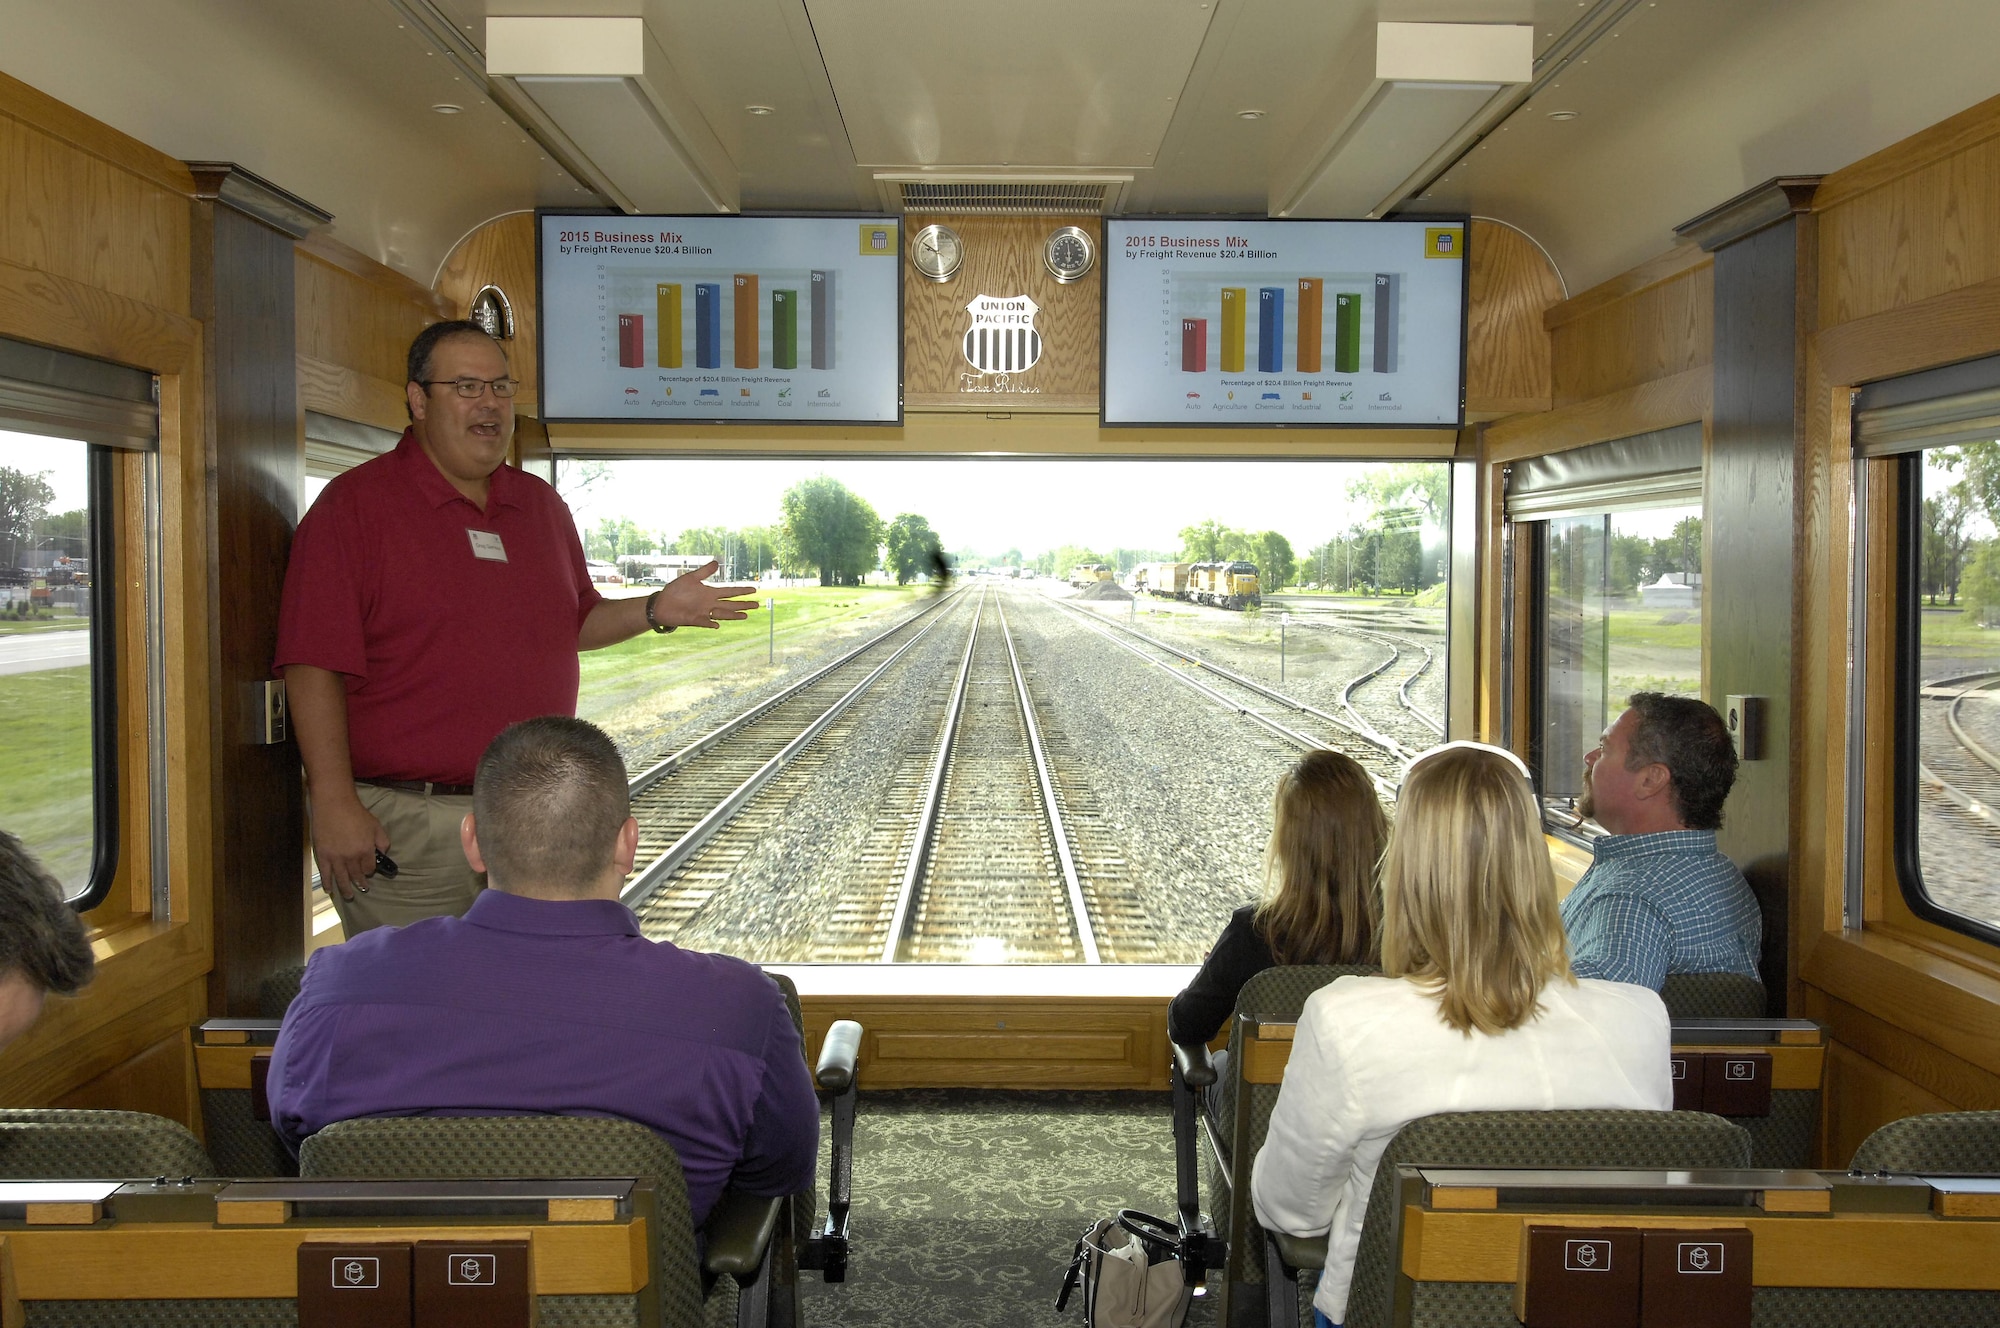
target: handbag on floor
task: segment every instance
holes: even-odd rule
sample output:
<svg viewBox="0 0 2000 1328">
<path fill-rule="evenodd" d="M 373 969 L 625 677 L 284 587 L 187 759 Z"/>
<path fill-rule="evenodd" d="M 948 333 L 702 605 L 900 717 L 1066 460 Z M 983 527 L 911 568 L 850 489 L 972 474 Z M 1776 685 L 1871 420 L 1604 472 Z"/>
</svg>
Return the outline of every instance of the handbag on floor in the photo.
<svg viewBox="0 0 2000 1328">
<path fill-rule="evenodd" d="M 1178 1227 L 1160 1217 L 1130 1209 L 1093 1223 L 1079 1238 L 1056 1305 L 1057 1312 L 1064 1310 L 1075 1288 L 1083 1286 L 1084 1328 L 1179 1328 L 1187 1315 L 1191 1297 L 1178 1256 Z"/>
</svg>

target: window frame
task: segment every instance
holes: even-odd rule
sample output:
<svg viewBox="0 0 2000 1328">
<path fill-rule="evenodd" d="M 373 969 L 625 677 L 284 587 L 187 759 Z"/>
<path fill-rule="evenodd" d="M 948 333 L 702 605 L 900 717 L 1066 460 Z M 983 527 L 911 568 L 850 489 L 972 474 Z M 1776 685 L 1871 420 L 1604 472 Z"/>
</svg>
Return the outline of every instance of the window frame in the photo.
<svg viewBox="0 0 2000 1328">
<path fill-rule="evenodd" d="M 2000 949 L 2000 928 L 1933 902 L 1924 888 L 1919 837 L 1919 800 L 1921 653 L 1921 607 L 1922 469 L 1927 449 L 1897 453 L 1882 467 L 1893 487 L 1893 531 L 1894 559 L 1889 569 L 1895 593 L 1891 632 L 1892 677 L 1890 702 L 1893 797 L 1889 857 L 1901 902 L 1912 917 L 1960 936 Z"/>
</svg>

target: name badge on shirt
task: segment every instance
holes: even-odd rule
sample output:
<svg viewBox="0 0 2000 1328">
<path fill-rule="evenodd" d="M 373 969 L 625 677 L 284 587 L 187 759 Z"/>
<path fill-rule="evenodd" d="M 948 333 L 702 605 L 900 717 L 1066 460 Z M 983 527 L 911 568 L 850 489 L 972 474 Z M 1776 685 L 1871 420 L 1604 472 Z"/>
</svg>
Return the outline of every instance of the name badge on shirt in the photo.
<svg viewBox="0 0 2000 1328">
<path fill-rule="evenodd" d="M 498 533 L 473 529 L 467 529 L 474 555 L 477 559 L 506 563 L 508 559 L 501 537 Z"/>
</svg>

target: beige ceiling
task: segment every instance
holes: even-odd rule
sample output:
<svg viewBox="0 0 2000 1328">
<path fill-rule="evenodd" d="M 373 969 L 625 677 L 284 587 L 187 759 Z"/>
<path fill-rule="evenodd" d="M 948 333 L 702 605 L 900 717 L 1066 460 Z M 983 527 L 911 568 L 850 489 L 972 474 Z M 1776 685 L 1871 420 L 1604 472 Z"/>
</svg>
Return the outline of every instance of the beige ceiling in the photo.
<svg viewBox="0 0 2000 1328">
<path fill-rule="evenodd" d="M 1774 174 L 1833 170 L 1999 91 L 1989 54 L 2000 44 L 2000 3 L 1987 0 L 1018 0 L 1003 5 L 911 0 L 0 0 L 0 69 L 178 158 L 234 160 L 335 214 L 334 235 L 427 283 L 464 232 L 505 211 L 595 200 L 487 97 L 477 74 L 488 15 L 643 16 L 735 168 L 746 210 L 877 208 L 876 174 L 960 168 L 1131 175 L 1120 204 L 1128 212 L 1266 213 L 1275 190 L 1324 150 L 1343 111 L 1331 75 L 1381 21 L 1533 22 L 1538 56 L 1560 45 L 1573 24 L 1624 16 L 1409 207 L 1470 211 L 1519 225 L 1546 246 L 1575 291 L 1667 248 L 1672 226 Z M 457 35 L 448 51 L 408 16 L 424 8 Z"/>
</svg>

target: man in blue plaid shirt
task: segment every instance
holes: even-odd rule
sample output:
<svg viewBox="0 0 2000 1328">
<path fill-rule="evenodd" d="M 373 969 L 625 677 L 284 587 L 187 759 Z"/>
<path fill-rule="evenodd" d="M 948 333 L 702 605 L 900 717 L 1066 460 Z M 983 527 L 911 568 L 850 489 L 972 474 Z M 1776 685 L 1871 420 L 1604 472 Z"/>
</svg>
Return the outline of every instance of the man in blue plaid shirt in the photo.
<svg viewBox="0 0 2000 1328">
<path fill-rule="evenodd" d="M 1757 978 L 1762 926 L 1758 906 L 1738 868 L 1717 849 L 1715 833 L 1738 762 L 1721 717 L 1697 699 L 1644 692 L 1631 695 L 1628 708 L 1604 732 L 1598 747 L 1586 755 L 1582 815 L 1596 819 L 1609 833 L 1594 844 L 1595 862 L 1561 906 L 1576 975 L 1661 988 L 1669 973 L 1734 972 Z"/>
</svg>

